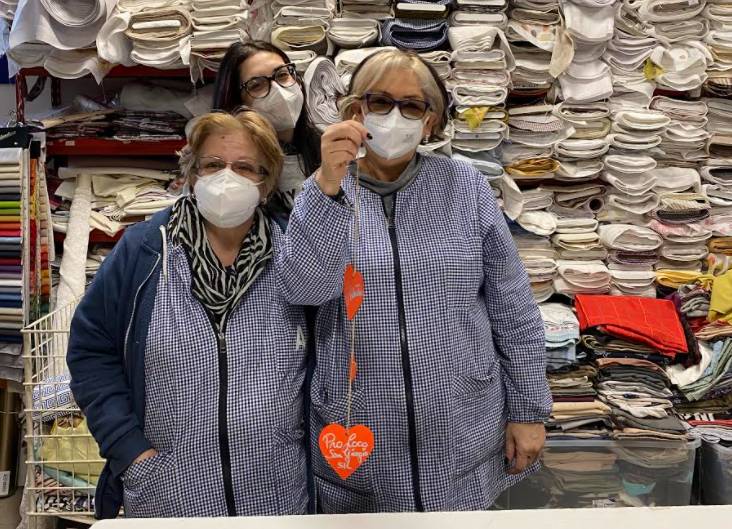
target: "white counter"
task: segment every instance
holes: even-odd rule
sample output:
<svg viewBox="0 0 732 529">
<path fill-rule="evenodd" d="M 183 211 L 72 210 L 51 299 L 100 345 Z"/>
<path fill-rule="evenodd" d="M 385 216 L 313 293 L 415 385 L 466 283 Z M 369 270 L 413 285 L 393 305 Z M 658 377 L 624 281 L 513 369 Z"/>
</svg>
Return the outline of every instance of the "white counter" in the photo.
<svg viewBox="0 0 732 529">
<path fill-rule="evenodd" d="M 732 529 L 732 506 L 694 506 L 688 507 L 578 509 L 472 512 L 415 514 L 383 514 L 277 517 L 194 519 L 170 519 L 106 520 L 95 523 L 94 529 L 231 529 L 238 528 L 277 529 L 443 529 L 449 527 L 458 527 L 462 529 L 721 529 Z"/>
</svg>

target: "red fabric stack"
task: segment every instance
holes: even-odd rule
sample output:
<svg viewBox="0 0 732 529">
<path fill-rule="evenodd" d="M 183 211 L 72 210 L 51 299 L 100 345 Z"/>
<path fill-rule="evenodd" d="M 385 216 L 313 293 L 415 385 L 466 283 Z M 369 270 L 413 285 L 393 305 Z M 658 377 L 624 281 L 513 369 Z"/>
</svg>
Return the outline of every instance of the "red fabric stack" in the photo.
<svg viewBox="0 0 732 529">
<path fill-rule="evenodd" d="M 581 331 L 595 328 L 604 333 L 632 342 L 647 345 L 657 350 L 662 354 L 673 358 L 678 354 L 688 354 L 688 348 L 683 328 L 673 303 L 669 300 L 664 300 L 640 297 L 627 296 L 577 295 L 574 300 Z"/>
</svg>

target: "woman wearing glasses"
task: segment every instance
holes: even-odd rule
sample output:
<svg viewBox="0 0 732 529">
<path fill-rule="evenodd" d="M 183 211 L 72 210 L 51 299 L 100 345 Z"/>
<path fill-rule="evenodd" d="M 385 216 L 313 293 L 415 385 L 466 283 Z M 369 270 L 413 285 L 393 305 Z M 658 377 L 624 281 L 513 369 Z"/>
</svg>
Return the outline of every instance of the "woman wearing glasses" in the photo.
<svg viewBox="0 0 732 529">
<path fill-rule="evenodd" d="M 221 63 L 216 82 L 213 108 L 230 111 L 243 104 L 251 107 L 270 120 L 276 131 L 285 155 L 282 174 L 274 195 L 268 206 L 269 210 L 279 217 L 286 219 L 291 211 L 296 194 L 300 192 L 305 178 L 315 172 L 320 164 L 320 134 L 310 121 L 305 102 L 304 88 L 294 66 L 284 52 L 269 43 L 261 41 L 252 41 L 243 43 L 235 43 L 230 47 Z"/>
<path fill-rule="evenodd" d="M 320 305 L 316 330 L 317 364 L 311 391 L 314 447 L 323 427 L 331 422 L 346 426 L 350 336 L 342 295 L 344 268 L 354 257 L 365 282 L 365 299 L 356 319 L 355 358 L 358 367 L 350 407 L 351 424 L 364 424 L 373 431 L 375 447 L 371 456 L 349 477 L 342 481 L 319 452 L 312 454 L 318 497 L 323 512 L 473 510 L 489 508 L 501 491 L 534 469 L 544 442 L 544 423 L 552 403 L 545 376 L 545 347 L 543 325 L 524 270 L 490 186 L 473 167 L 453 160 L 416 154 L 418 144 L 443 128 L 448 97 L 436 73 L 415 54 L 400 51 L 383 51 L 369 57 L 353 74 L 348 97 L 342 102 L 345 121 L 327 129 L 322 138 L 322 166 L 297 199 L 278 264 L 284 294 L 291 303 Z M 360 241 L 352 240 L 357 174 L 360 179 Z M 362 142 L 366 146 L 364 157 L 357 158 Z"/>
<path fill-rule="evenodd" d="M 303 394 L 306 331 L 302 310 L 287 304 L 277 289 L 274 259 L 281 247 L 282 232 L 260 207 L 275 189 L 283 160 L 277 137 L 269 122 L 252 110 L 243 110 L 234 115 L 213 112 L 196 119 L 188 130 L 188 146 L 181 152 L 180 167 L 194 191 L 148 221 L 131 227 L 104 264 L 73 316 L 67 360 L 72 376 L 72 390 L 107 461 L 95 495 L 97 515 L 104 518 L 116 516 L 122 503 L 127 517 L 195 517 L 303 514 L 308 501 L 303 430 Z"/>
</svg>

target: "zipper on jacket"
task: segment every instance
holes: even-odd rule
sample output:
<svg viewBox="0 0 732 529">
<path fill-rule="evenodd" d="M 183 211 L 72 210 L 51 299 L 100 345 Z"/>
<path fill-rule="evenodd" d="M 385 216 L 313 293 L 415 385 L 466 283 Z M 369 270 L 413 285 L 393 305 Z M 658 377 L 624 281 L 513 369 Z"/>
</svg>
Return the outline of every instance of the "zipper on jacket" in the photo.
<svg viewBox="0 0 732 529">
<path fill-rule="evenodd" d="M 401 359 L 405 391 L 405 396 L 407 412 L 408 432 L 412 484 L 416 511 L 421 512 L 425 511 L 422 499 L 419 471 L 417 444 L 416 422 L 414 404 L 413 384 L 408 345 L 401 269 L 395 224 L 396 192 L 393 196 L 392 212 L 387 212 L 388 224 L 388 231 L 393 254 L 395 281 L 399 320 L 399 328 Z"/>
<path fill-rule="evenodd" d="M 217 350 L 219 381 L 218 404 L 218 426 L 219 448 L 221 463 L 226 507 L 228 516 L 233 517 L 237 516 L 232 477 L 230 443 L 228 429 L 228 362 L 227 345 L 225 333 L 225 325 L 221 331 L 217 330 L 214 318 L 209 311 L 204 308 L 217 340 Z"/>
<path fill-rule="evenodd" d="M 146 277 L 138 287 L 133 300 L 133 304 L 130 319 L 125 334 L 123 353 L 123 357 L 126 361 L 127 356 L 128 342 L 131 329 L 134 321 L 137 308 L 138 297 L 142 289 L 151 277 L 160 262 L 161 258 L 160 254 L 158 253 L 155 263 L 148 273 Z"/>
<path fill-rule="evenodd" d="M 228 515 L 232 517 L 237 516 L 234 495 L 231 465 L 231 457 L 228 430 L 227 404 L 228 398 L 228 373 L 227 350 L 226 338 L 223 330 L 217 334 L 218 350 L 219 387 L 218 404 L 218 422 L 220 455 L 222 464 L 222 469 L 225 497 Z"/>
</svg>

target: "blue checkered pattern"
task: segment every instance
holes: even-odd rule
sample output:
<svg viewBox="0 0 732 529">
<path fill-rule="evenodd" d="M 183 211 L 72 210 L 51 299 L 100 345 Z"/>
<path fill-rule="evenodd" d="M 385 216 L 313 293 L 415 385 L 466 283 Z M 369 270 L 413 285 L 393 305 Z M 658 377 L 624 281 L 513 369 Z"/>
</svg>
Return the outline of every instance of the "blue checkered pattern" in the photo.
<svg viewBox="0 0 732 529">
<path fill-rule="evenodd" d="M 444 46 L 448 39 L 448 24 L 446 20 L 398 19 L 387 19 L 382 25 L 381 32 L 381 45 L 386 46 L 394 46 L 398 48 L 423 52 L 435 50 Z"/>
<path fill-rule="evenodd" d="M 168 278 L 161 277 L 150 324 L 145 355 L 146 391 L 145 436 L 159 452 L 158 456 L 130 467 L 124 475 L 126 516 L 143 517 L 172 517 L 227 516 L 219 444 L 217 403 L 219 385 L 216 337 L 201 304 L 191 294 L 191 273 L 184 250 L 173 246 L 168 257 Z M 302 311 L 287 305 L 277 293 L 274 263 L 270 262 L 234 309 L 227 330 L 228 354 L 228 421 L 234 494 L 238 516 L 305 514 L 307 501 L 301 389 L 304 377 L 305 347 L 303 340 L 306 329 Z M 275 253 L 283 234 L 273 223 L 272 231 Z"/>
<path fill-rule="evenodd" d="M 534 301 L 525 272 L 492 191 L 485 178 L 469 165 L 444 158 L 425 157 L 413 183 L 397 194 L 395 220 L 402 272 L 407 334 L 413 379 L 419 467 L 423 500 L 426 510 L 471 510 L 488 508 L 502 490 L 522 478 L 507 476 L 503 455 L 505 422 L 540 422 L 548 417 L 552 401 L 545 376 L 545 343 L 542 319 Z M 359 368 L 353 406 L 353 422 L 366 424 L 374 431 L 376 448 L 365 464 L 344 482 L 329 468 L 318 451 L 313 462 L 320 503 L 325 512 L 404 511 L 416 508 L 412 491 L 404 381 L 401 361 L 398 312 L 392 251 L 381 199 L 370 191 L 361 189 L 362 235 L 358 267 L 364 275 L 366 295 L 357 323 L 356 355 Z M 311 178 L 298 198 L 277 264 L 284 293 L 292 303 L 319 305 L 317 328 L 317 364 L 312 390 L 314 441 L 325 423 L 345 421 L 348 361 L 348 329 L 341 295 L 343 270 L 350 258 L 351 208 L 324 195 Z M 342 184 L 347 198 L 353 204 L 355 179 L 349 175 Z"/>
</svg>

